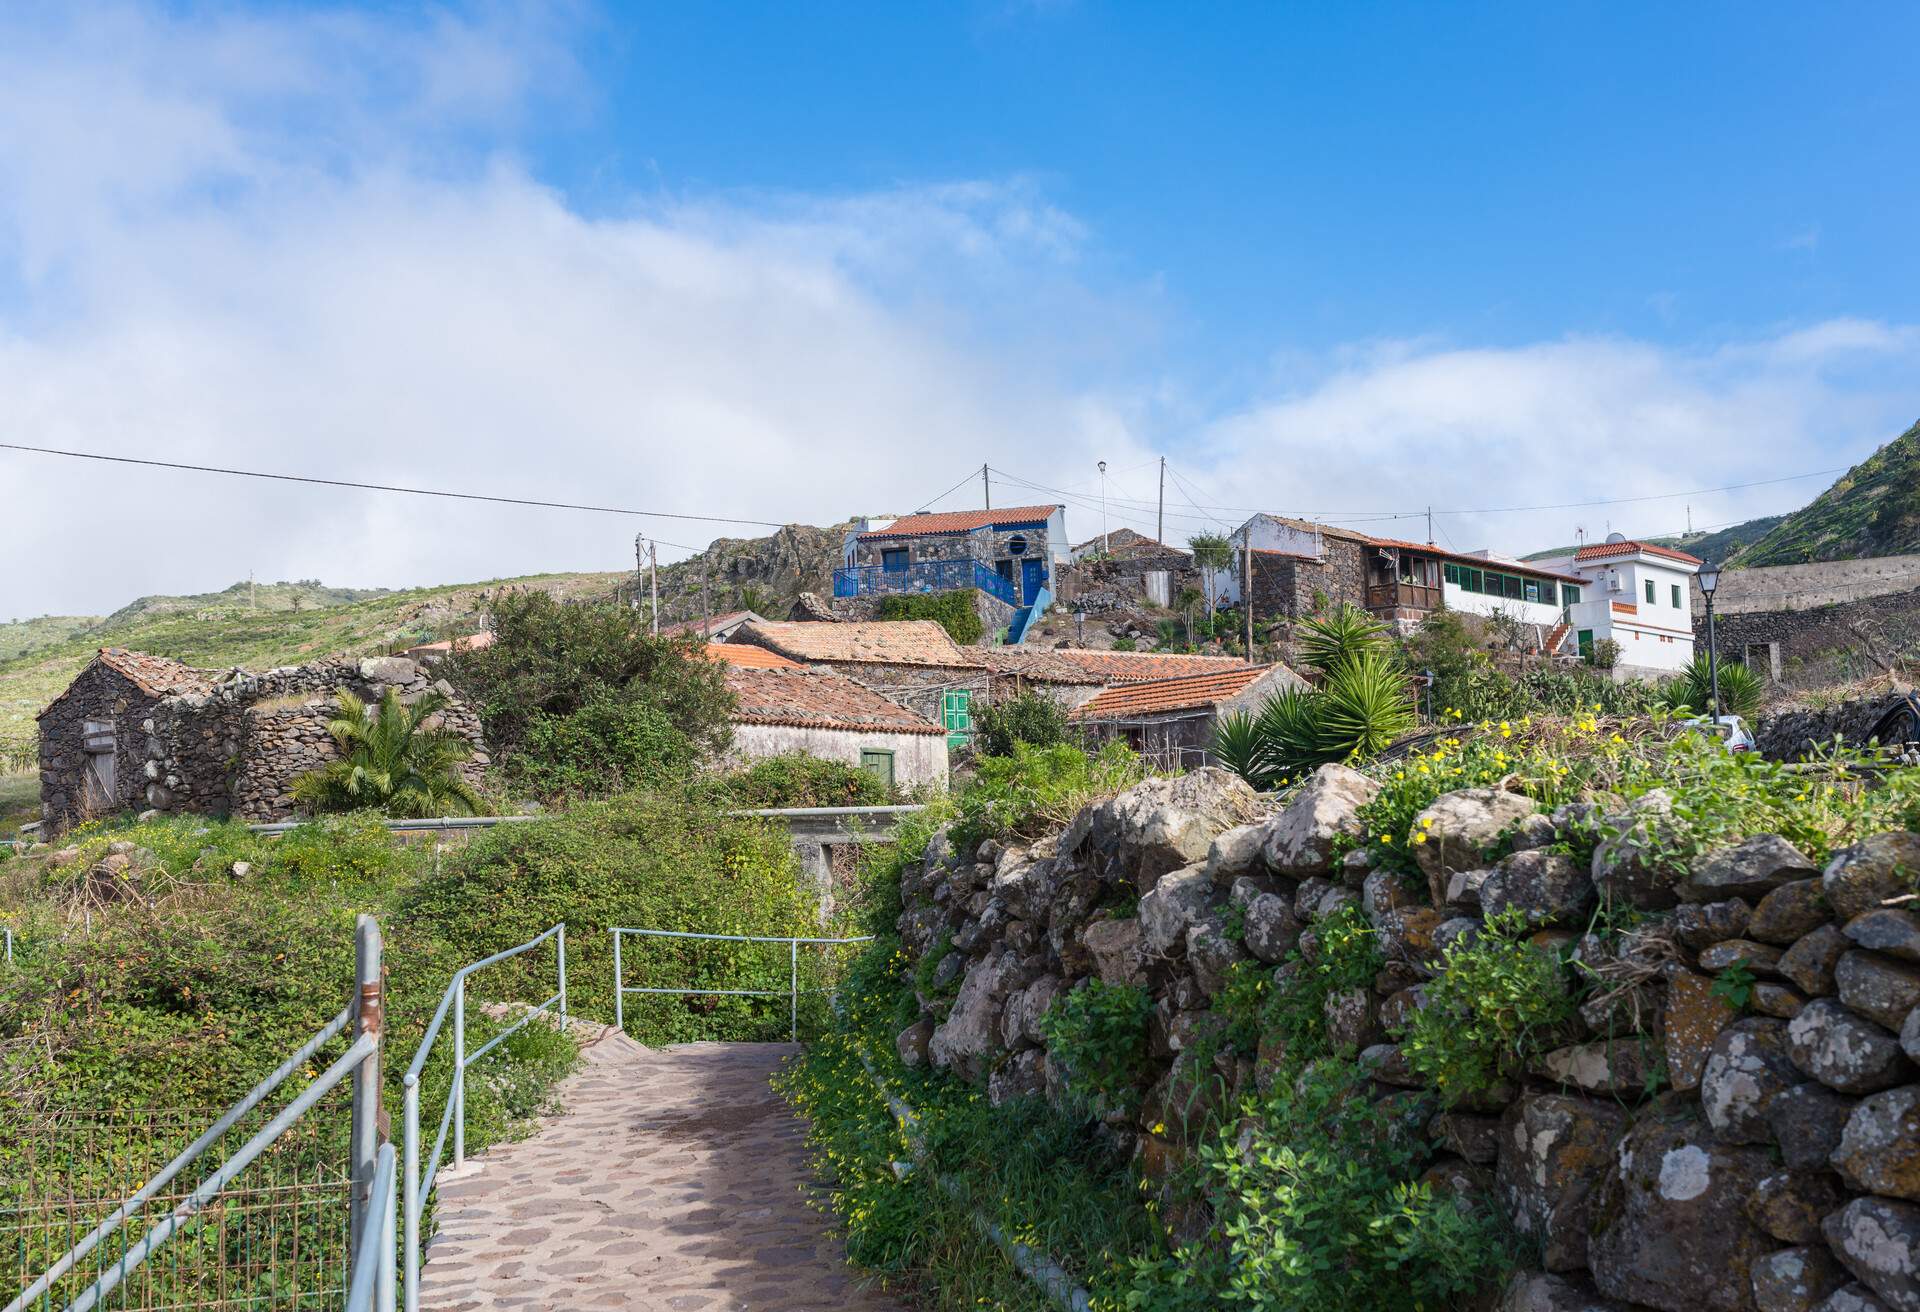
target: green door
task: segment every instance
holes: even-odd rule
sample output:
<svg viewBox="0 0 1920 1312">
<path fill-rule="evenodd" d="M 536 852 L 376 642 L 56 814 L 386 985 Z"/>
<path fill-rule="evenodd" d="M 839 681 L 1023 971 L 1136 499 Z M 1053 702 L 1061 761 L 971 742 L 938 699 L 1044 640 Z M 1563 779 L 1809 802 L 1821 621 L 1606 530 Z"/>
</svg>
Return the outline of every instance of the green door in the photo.
<svg viewBox="0 0 1920 1312">
<path fill-rule="evenodd" d="M 942 723 L 947 732 L 949 749 L 961 747 L 970 740 L 972 733 L 970 706 L 971 690 L 947 690 L 942 695 Z"/>
<path fill-rule="evenodd" d="M 1594 639 L 1593 631 L 1589 629 L 1582 629 L 1577 631 L 1577 645 L 1580 656 L 1584 659 L 1591 659 L 1592 655 Z"/>
<path fill-rule="evenodd" d="M 888 789 L 892 789 L 895 783 L 894 764 L 894 753 L 889 750 L 862 749 L 860 755 L 860 767 L 875 774 Z"/>
</svg>

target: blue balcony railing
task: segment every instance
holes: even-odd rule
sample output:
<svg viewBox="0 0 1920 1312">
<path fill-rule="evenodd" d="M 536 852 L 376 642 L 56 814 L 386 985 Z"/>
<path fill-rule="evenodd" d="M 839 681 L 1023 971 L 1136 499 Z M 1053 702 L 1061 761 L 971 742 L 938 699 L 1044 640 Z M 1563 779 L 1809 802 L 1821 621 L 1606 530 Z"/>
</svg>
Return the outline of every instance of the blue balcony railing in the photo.
<svg viewBox="0 0 1920 1312">
<path fill-rule="evenodd" d="M 872 594 L 936 592 L 965 588 L 977 588 L 1011 605 L 1019 605 L 1014 584 L 980 562 L 972 559 L 919 561 L 899 570 L 877 566 L 860 566 L 837 569 L 834 574 L 834 596 L 849 597 Z"/>
</svg>

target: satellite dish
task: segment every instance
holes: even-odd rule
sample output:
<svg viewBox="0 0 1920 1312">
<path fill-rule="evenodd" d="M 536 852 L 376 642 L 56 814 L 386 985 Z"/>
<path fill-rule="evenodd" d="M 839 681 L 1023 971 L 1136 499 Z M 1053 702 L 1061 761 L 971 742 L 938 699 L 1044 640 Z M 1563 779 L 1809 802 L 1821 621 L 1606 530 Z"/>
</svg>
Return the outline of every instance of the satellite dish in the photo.
<svg viewBox="0 0 1920 1312">
<path fill-rule="evenodd" d="M 1624 543 L 1628 540 L 1624 534 L 1616 532 L 1612 532 L 1607 536 L 1606 541 L 1609 544 L 1613 544 Z"/>
</svg>

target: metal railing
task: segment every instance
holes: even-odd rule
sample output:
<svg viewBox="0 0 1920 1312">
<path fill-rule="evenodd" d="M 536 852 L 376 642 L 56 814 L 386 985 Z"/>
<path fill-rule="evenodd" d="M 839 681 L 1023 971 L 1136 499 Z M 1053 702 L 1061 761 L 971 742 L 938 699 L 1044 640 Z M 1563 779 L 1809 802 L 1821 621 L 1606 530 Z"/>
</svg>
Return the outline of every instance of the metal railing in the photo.
<svg viewBox="0 0 1920 1312">
<path fill-rule="evenodd" d="M 378 1242 L 380 1220 L 380 1161 L 388 1161 L 390 1194 L 392 1149 L 379 1143 L 380 1058 L 385 1025 L 381 935 L 375 920 L 363 914 L 356 928 L 356 986 L 348 1005 L 74 1245 L 68 1248 L 6 1306 L 5 1312 L 22 1312 L 37 1300 L 50 1299 L 53 1288 L 145 1210 L 178 1177 L 334 1039 L 351 1029 L 349 1046 L 289 1102 L 134 1242 L 124 1244 L 118 1257 L 98 1269 L 96 1278 L 67 1303 L 68 1312 L 89 1312 L 114 1293 L 165 1244 L 222 1201 L 238 1177 L 279 1142 L 327 1093 L 352 1080 L 347 1237 L 349 1290 L 364 1289 L 362 1299 L 347 1298 L 347 1312 L 389 1312 L 393 1307 L 392 1246 Z"/>
<path fill-rule="evenodd" d="M 465 1162 L 465 1099 L 467 1071 L 512 1035 L 555 1006 L 563 1032 L 567 1022 L 566 940 L 564 921 L 528 941 L 468 965 L 454 974 L 403 1079 L 403 1237 L 402 1250 L 404 1305 L 408 1312 L 417 1312 L 420 1297 L 421 1229 L 425 1206 L 440 1171 L 440 1160 L 451 1132 L 454 1166 Z M 551 939 L 556 942 L 557 991 L 469 1055 L 466 1051 L 466 984 L 468 977 L 488 967 L 530 951 Z M 423 1169 L 420 1151 L 420 1077 L 451 1007 L 452 1019 L 453 1075 L 434 1143 Z"/>
<path fill-rule="evenodd" d="M 836 946 L 870 942 L 873 936 L 846 938 L 734 935 L 617 927 L 611 929 L 613 952 L 614 997 L 617 1029 L 624 1031 L 624 997 L 628 994 L 675 995 L 689 996 L 790 997 L 790 1034 L 793 1041 L 798 1039 L 798 1002 L 802 992 L 799 986 L 799 946 L 804 945 Z M 624 983 L 621 936 L 750 943 L 788 944 L 790 951 L 790 987 L 787 991 L 742 989 L 629 986 Z"/>
<path fill-rule="evenodd" d="M 971 558 L 915 562 L 902 569 L 890 569 L 883 566 L 853 566 L 834 570 L 834 596 L 840 598 L 872 594 L 907 593 L 976 588 L 996 597 L 1010 605 L 1018 605 L 1014 584 L 986 564 Z"/>
</svg>

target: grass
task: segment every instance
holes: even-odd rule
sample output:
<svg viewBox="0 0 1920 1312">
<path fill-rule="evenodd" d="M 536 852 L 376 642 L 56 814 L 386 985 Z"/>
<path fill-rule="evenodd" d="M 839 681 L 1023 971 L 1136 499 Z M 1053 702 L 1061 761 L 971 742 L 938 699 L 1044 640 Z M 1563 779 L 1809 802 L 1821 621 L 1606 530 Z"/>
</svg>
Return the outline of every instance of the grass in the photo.
<svg viewBox="0 0 1920 1312">
<path fill-rule="evenodd" d="M 10 836 L 19 826 L 39 819 L 39 779 L 36 772 L 0 774 L 0 836 Z"/>
</svg>

